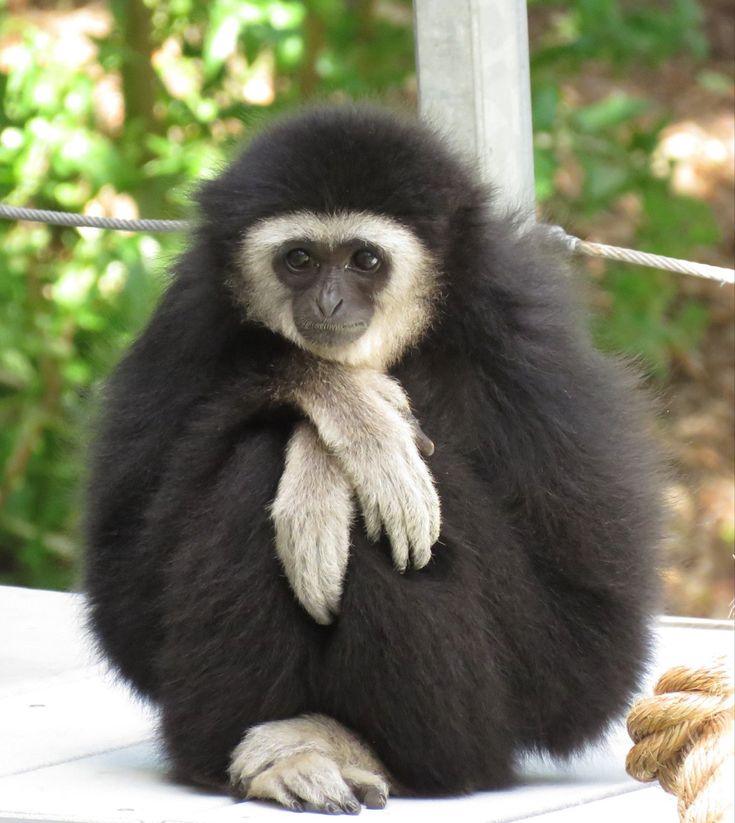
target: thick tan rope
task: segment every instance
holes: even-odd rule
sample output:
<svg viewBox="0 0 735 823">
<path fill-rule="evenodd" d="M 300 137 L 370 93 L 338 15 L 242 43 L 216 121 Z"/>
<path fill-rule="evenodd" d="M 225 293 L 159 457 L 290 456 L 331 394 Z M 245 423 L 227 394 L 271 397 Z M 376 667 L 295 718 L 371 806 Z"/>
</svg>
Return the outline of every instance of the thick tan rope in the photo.
<svg viewBox="0 0 735 823">
<path fill-rule="evenodd" d="M 658 780 L 665 790 L 677 796 L 680 823 L 733 823 L 735 815 L 735 709 L 732 671 L 724 659 L 720 659 L 710 668 L 693 669 L 684 666 L 671 669 L 660 678 L 654 689 L 654 696 L 641 699 L 632 707 L 627 720 L 628 732 L 634 744 L 626 758 L 626 771 L 640 782 Z"/>
</svg>

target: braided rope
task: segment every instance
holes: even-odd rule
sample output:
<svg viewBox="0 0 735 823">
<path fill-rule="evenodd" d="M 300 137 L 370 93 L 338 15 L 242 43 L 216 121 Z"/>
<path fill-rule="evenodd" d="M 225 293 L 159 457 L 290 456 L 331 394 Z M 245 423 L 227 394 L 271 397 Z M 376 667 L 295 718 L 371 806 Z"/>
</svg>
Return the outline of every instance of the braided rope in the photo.
<svg viewBox="0 0 735 823">
<path fill-rule="evenodd" d="M 555 226 L 552 230 L 571 253 L 604 258 L 716 280 L 722 284 L 735 282 L 735 270 L 728 268 L 698 263 L 630 249 L 585 241 L 566 233 L 561 227 Z M 37 222 L 60 226 L 118 230 L 134 232 L 184 232 L 192 229 L 195 223 L 185 220 L 135 219 L 124 219 L 86 215 L 76 213 L 16 207 L 0 203 L 0 219 L 21 220 Z"/>
<path fill-rule="evenodd" d="M 16 207 L 0 203 L 0 218 L 6 219 L 39 222 L 53 225 L 71 227 L 84 227 L 102 229 L 109 229 L 134 232 L 140 231 L 147 232 L 177 232 L 192 229 L 192 223 L 185 220 L 133 219 L 126 219 L 103 217 L 67 212 Z"/>
<path fill-rule="evenodd" d="M 722 657 L 710 668 L 693 669 L 683 666 L 670 669 L 659 680 L 654 689 L 654 696 L 638 700 L 628 715 L 628 732 L 634 743 L 626 759 L 626 772 L 639 781 L 649 782 L 657 779 L 664 789 L 678 798 L 680 823 L 731 823 L 735 818 L 735 690 L 732 672 Z"/>
<path fill-rule="evenodd" d="M 608 259 L 712 279 L 723 283 L 735 283 L 735 270 L 723 267 L 693 262 L 656 254 L 582 240 L 567 234 L 567 244 L 572 252 L 589 256 Z"/>
</svg>

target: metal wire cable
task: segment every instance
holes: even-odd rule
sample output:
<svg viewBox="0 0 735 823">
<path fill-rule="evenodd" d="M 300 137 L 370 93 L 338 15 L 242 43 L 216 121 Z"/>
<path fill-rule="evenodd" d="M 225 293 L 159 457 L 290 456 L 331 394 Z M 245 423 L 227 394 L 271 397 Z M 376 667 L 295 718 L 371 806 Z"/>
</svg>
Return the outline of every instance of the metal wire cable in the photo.
<svg viewBox="0 0 735 823">
<path fill-rule="evenodd" d="M 192 228 L 192 222 L 184 220 L 141 219 L 126 219 L 103 217 L 66 212 L 16 207 L 0 203 L 0 218 L 11 220 L 20 220 L 45 223 L 52 225 L 71 227 L 82 227 L 137 232 L 179 232 L 188 230 Z"/>
<path fill-rule="evenodd" d="M 569 234 L 561 226 L 552 228 L 571 253 L 613 260 L 716 280 L 722 284 L 735 283 L 735 269 L 705 264 L 614 246 L 586 241 Z M 184 232 L 192 229 L 194 224 L 189 220 L 125 219 L 93 216 L 76 213 L 16 207 L 0 203 L 0 219 L 32 221 L 60 226 L 143 232 Z"/>
<path fill-rule="evenodd" d="M 582 240 L 561 230 L 562 239 L 572 253 L 613 260 L 716 280 L 722 284 L 729 283 L 735 283 L 735 270 L 723 267 L 683 260 L 666 256 Z"/>
</svg>

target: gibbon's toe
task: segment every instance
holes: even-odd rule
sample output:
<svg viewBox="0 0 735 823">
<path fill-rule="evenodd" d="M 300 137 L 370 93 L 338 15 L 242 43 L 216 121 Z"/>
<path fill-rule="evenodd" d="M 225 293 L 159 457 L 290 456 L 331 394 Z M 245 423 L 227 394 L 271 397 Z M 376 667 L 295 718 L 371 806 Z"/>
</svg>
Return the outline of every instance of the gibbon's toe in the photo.
<svg viewBox="0 0 735 823">
<path fill-rule="evenodd" d="M 247 799 L 272 800 L 294 811 L 306 810 L 332 814 L 358 814 L 361 809 L 360 803 L 333 760 L 316 752 L 301 752 L 278 760 L 251 779 L 246 791 Z M 367 792 L 375 790 L 374 786 L 361 782 Z"/>
<path fill-rule="evenodd" d="M 354 766 L 347 766 L 342 769 L 342 775 L 350 788 L 363 805 L 370 809 L 380 809 L 385 808 L 389 794 L 389 784 L 382 775 Z"/>
<path fill-rule="evenodd" d="M 306 810 L 334 814 L 359 814 L 363 805 L 375 809 L 386 806 L 390 786 L 388 774 L 370 749 L 352 732 L 330 717 L 319 715 L 303 715 L 289 719 L 263 723 L 248 730 L 238 747 L 233 751 L 229 772 L 232 787 L 238 798 L 272 800 L 291 810 Z"/>
</svg>

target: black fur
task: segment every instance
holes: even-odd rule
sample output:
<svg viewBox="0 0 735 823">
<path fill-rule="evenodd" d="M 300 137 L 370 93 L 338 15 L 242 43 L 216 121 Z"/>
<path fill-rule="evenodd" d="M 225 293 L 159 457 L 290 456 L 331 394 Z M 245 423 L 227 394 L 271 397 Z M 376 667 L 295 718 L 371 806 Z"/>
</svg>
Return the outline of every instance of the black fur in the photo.
<svg viewBox="0 0 735 823">
<path fill-rule="evenodd" d="M 454 793 L 508 784 L 515 754 L 531 749 L 565 755 L 596 737 L 625 706 L 645 664 L 653 582 L 653 553 L 660 527 L 655 461 L 643 430 L 643 410 L 625 370 L 596 353 L 573 307 L 566 264 L 540 228 L 519 236 L 511 222 L 491 214 L 486 193 L 429 130 L 368 108 L 315 109 L 272 127 L 199 195 L 203 217 L 192 247 L 179 261 L 172 284 L 147 329 L 111 377 L 89 488 L 87 580 L 92 625 L 105 652 L 135 688 L 161 705 L 164 739 L 177 770 L 204 780 L 223 780 L 230 753 L 251 725 L 309 711 L 328 714 L 362 735 L 399 780 L 416 793 Z M 242 231 L 257 219 L 297 209 L 359 209 L 393 216 L 412 228 L 442 262 L 443 295 L 433 329 L 394 369 L 436 451 L 429 462 L 442 499 L 443 532 L 428 568 L 401 576 L 392 569 L 389 546 L 369 543 L 356 523 L 340 618 L 332 627 L 320 627 L 297 605 L 275 555 L 268 507 L 274 497 L 296 411 L 271 407 L 265 387 L 293 352 L 292 344 L 244 320 L 226 286 Z"/>
</svg>

